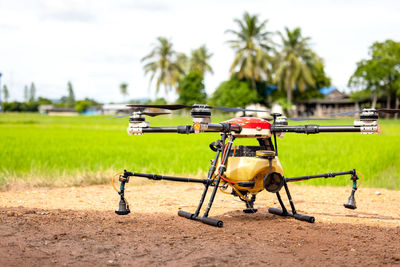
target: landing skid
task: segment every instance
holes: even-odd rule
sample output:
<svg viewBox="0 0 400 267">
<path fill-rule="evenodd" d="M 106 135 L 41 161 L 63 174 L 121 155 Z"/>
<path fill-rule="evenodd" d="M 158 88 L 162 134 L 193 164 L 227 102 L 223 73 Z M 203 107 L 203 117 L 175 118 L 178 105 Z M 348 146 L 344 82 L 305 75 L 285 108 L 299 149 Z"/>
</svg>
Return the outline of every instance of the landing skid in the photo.
<svg viewBox="0 0 400 267">
<path fill-rule="evenodd" d="M 288 212 L 283 202 L 279 192 L 276 193 L 279 202 L 282 209 L 272 208 L 268 209 L 269 213 L 281 216 L 292 217 L 298 220 L 305 221 L 310 223 L 314 223 L 316 219 L 312 216 L 305 215 L 297 213 L 288 187 L 286 182 L 284 179 L 284 186 L 291 208 L 292 212 Z"/>
</svg>

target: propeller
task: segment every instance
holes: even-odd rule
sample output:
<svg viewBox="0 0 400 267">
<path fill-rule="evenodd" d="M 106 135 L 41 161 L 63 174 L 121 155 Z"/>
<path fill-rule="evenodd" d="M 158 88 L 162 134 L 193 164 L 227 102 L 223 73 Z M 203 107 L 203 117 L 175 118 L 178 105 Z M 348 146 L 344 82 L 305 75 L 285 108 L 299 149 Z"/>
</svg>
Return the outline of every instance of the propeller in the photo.
<svg viewBox="0 0 400 267">
<path fill-rule="evenodd" d="M 135 108 L 133 112 L 137 115 L 145 115 L 153 117 L 161 115 L 171 114 L 170 112 L 164 111 L 158 111 L 154 112 L 150 111 L 144 111 L 144 109 L 135 110 Z M 125 114 L 117 116 L 112 117 L 109 119 L 118 118 L 122 118 L 133 115 L 131 113 L 129 114 Z"/>
<path fill-rule="evenodd" d="M 304 118 L 298 117 L 300 118 L 287 118 L 287 120 L 294 121 L 311 121 L 316 120 L 314 121 L 325 120 L 335 120 L 337 119 L 325 118 Z M 265 120 L 269 121 L 273 121 L 273 118 L 262 118 Z"/>
<path fill-rule="evenodd" d="M 313 120 L 317 121 L 322 120 L 335 120 L 337 119 L 327 118 L 288 118 L 288 120 L 295 121 L 313 121 Z"/>
<path fill-rule="evenodd" d="M 400 113 L 400 109 L 393 109 L 383 108 L 380 108 L 376 109 L 371 109 L 377 111 L 377 112 L 381 112 L 391 114 Z M 328 114 L 329 116 L 346 115 L 352 115 L 354 114 L 363 112 L 363 110 L 356 110 L 352 111 L 339 113 Z"/>
<path fill-rule="evenodd" d="M 201 105 L 202 104 L 188 105 L 175 104 L 169 105 L 154 105 L 134 104 L 129 104 L 126 106 L 137 108 L 135 107 L 142 108 L 156 108 L 172 110 L 176 110 L 186 108 L 203 108 L 201 107 L 207 108 L 221 110 L 227 112 L 241 112 L 239 111 L 246 112 L 270 112 L 266 110 L 245 109 L 241 108 L 221 107 L 217 106 Z"/>
</svg>

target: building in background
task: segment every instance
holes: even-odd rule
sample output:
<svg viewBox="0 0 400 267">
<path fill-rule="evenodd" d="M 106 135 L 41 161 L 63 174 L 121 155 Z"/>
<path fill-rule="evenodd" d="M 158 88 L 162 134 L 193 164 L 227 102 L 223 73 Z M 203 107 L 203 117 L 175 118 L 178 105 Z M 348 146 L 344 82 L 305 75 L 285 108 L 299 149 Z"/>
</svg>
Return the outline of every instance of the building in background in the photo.
<svg viewBox="0 0 400 267">
<path fill-rule="evenodd" d="M 331 87 L 324 87 L 319 89 L 320 93 L 324 95 L 324 97 L 301 101 L 298 102 L 298 115 L 303 116 L 307 116 L 322 117 L 328 114 L 351 111 L 359 109 L 359 103 L 351 99 L 349 94 L 342 93 L 338 89 Z"/>
</svg>

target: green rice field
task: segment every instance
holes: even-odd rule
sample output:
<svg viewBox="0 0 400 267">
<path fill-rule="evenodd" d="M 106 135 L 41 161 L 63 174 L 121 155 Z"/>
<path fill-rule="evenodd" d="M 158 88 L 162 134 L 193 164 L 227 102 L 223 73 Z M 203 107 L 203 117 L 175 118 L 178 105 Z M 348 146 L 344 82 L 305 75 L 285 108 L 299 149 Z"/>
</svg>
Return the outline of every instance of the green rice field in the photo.
<svg viewBox="0 0 400 267">
<path fill-rule="evenodd" d="M 147 134 L 140 136 L 129 136 L 126 132 L 128 119 L 109 119 L 105 116 L 95 116 L 59 117 L 34 114 L 0 114 L 0 188 L 12 184 L 25 183 L 37 186 L 58 186 L 94 184 L 108 182 L 112 174 L 124 170 L 162 174 L 186 175 L 200 177 L 206 174 L 214 153 L 208 148 L 208 144 L 218 139 L 219 135 L 215 133 L 208 133 L 195 135 L 167 134 Z M 283 140 L 278 139 L 279 157 L 284 169 L 286 177 L 308 175 L 339 171 L 347 171 L 355 168 L 364 175 L 363 186 L 400 189 L 400 120 L 381 120 L 382 130 L 381 135 L 363 135 L 355 133 L 306 135 L 292 133 L 285 136 Z M 168 126 L 186 124 L 191 124 L 191 117 L 167 116 L 147 119 L 155 126 Z M 317 185 L 350 185 L 349 176 L 342 176 L 341 178 L 315 179 L 305 183 Z M 341 120 L 339 121 L 322 121 L 321 124 L 352 124 L 352 120 Z M 257 144 L 256 140 L 237 140 L 239 144 Z M 214 116 L 213 122 L 222 121 L 230 117 Z M 295 125 L 292 121 L 289 125 Z"/>
</svg>

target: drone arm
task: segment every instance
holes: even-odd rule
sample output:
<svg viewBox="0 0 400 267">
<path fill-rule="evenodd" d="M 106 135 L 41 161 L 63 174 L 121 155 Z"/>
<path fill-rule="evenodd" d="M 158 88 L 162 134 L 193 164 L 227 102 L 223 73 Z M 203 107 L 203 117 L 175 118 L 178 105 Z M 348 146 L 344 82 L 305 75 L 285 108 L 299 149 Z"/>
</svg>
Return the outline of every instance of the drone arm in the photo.
<svg viewBox="0 0 400 267">
<path fill-rule="evenodd" d="M 210 183 L 214 180 L 206 179 L 199 179 L 182 177 L 168 176 L 159 175 L 155 174 L 148 174 L 129 172 L 125 171 L 123 175 L 127 177 L 132 176 L 145 178 L 153 180 L 164 180 L 182 182 L 201 183 L 205 184 Z"/>
<path fill-rule="evenodd" d="M 140 128 L 142 134 L 143 133 L 170 133 L 189 134 L 194 133 L 194 129 L 192 125 L 179 125 L 181 126 L 163 127 L 146 127 Z M 240 132 L 241 130 L 241 126 L 239 125 L 232 125 L 228 123 L 210 123 L 208 124 L 207 125 L 207 129 L 205 129 L 205 132 L 221 132 L 228 133 L 233 131 L 236 132 Z"/>
<path fill-rule="evenodd" d="M 174 133 L 187 134 L 194 133 L 193 127 L 189 125 L 180 125 L 182 126 L 164 127 L 149 127 L 141 128 L 142 133 Z"/>
<path fill-rule="evenodd" d="M 290 132 L 301 133 L 310 134 L 314 134 L 326 132 L 361 132 L 365 129 L 359 126 L 347 125 L 334 125 L 330 126 L 310 125 L 300 125 L 298 126 L 272 126 L 271 129 L 272 132 L 284 132 L 282 133 Z"/>
<path fill-rule="evenodd" d="M 151 174 L 137 173 L 125 171 L 122 177 L 127 178 L 131 176 L 140 177 L 149 179 L 154 180 L 163 180 L 179 182 L 198 183 L 213 185 L 213 184 L 215 180 L 210 178 L 204 179 L 189 178 L 185 177 L 167 176 L 155 174 Z M 250 187 L 254 186 L 254 182 L 239 182 L 238 185 L 244 187 Z"/>
<path fill-rule="evenodd" d="M 317 178 L 331 178 L 342 175 L 356 175 L 356 171 L 354 168 L 353 170 L 342 172 L 327 173 L 318 175 L 302 176 L 299 177 L 285 178 L 286 183 L 287 182 L 291 182 L 302 181 Z"/>
<path fill-rule="evenodd" d="M 242 129 L 243 128 L 239 125 L 227 123 L 209 123 L 208 126 L 208 130 L 207 128 L 206 132 L 220 132 L 229 133 L 233 131 L 233 132 L 240 133 Z"/>
</svg>

